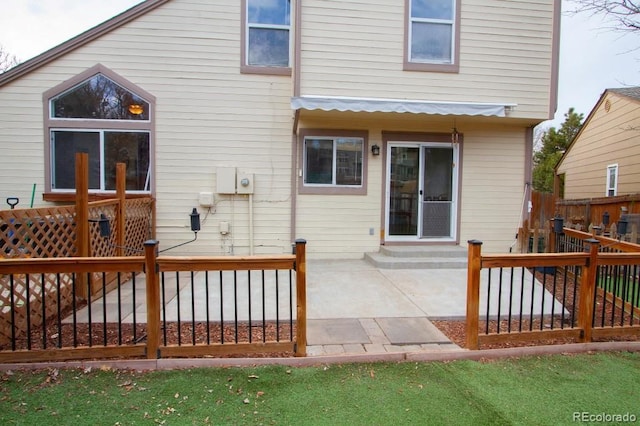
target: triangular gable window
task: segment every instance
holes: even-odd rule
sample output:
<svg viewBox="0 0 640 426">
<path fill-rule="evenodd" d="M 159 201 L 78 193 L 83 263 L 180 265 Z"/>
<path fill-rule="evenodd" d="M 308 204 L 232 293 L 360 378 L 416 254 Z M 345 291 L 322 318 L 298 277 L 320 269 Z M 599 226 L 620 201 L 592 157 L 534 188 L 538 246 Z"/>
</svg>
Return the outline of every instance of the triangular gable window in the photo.
<svg viewBox="0 0 640 426">
<path fill-rule="evenodd" d="M 126 120 L 149 121 L 150 104 L 141 97 L 101 74 L 97 74 L 52 99 L 51 100 L 51 118 L 61 118 L 103 120 Z"/>
</svg>

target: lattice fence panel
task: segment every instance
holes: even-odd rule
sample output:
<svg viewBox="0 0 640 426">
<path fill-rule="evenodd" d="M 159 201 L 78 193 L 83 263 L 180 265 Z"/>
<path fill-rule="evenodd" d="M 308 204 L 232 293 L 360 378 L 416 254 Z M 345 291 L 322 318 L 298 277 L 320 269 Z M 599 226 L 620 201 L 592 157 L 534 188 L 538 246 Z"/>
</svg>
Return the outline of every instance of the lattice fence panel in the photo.
<svg viewBox="0 0 640 426">
<path fill-rule="evenodd" d="M 90 225 L 89 229 L 90 237 L 90 256 L 95 257 L 110 257 L 116 255 L 116 248 L 117 224 L 115 218 L 116 214 L 117 204 L 109 204 L 107 205 L 101 204 L 99 205 L 90 205 L 89 210 Z M 100 232 L 99 224 L 97 221 L 101 216 L 102 213 L 109 221 L 111 232 L 108 237 L 101 237 Z"/>
<path fill-rule="evenodd" d="M 75 229 L 74 224 L 75 208 L 71 206 L 46 208 L 10 210 L 0 211 L 0 229 L 1 233 L 0 246 L 2 257 L 9 258 L 17 258 L 34 257 L 38 258 L 59 257 L 69 257 L 75 255 Z"/>
<path fill-rule="evenodd" d="M 44 208 L 5 210 L 0 212 L 0 258 L 30 258 L 69 257 L 75 255 L 75 228 L 74 224 L 75 210 L 73 206 Z M 43 320 L 57 313 L 60 306 L 61 311 L 72 305 L 74 295 L 72 290 L 71 277 L 66 274 L 29 275 L 29 284 L 25 275 L 14 275 L 13 280 L 7 275 L 0 276 L 0 342 L 5 343 L 11 339 L 13 329 L 16 336 L 26 332 L 28 321 L 32 327 L 40 326 Z M 42 307 L 44 294 L 45 304 L 44 313 Z"/>
<path fill-rule="evenodd" d="M 130 247 L 143 249 L 145 241 L 152 238 L 152 228 L 153 200 L 150 198 L 139 198 L 137 199 L 130 199 L 126 200 L 126 216 L 125 239 L 125 246 Z"/>
</svg>

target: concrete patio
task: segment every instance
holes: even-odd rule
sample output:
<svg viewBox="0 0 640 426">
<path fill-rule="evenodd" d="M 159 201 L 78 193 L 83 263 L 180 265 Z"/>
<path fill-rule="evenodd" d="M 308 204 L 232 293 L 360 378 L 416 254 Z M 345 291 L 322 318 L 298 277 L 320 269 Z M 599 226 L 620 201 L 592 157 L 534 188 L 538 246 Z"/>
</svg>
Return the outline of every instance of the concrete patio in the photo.
<svg viewBox="0 0 640 426">
<path fill-rule="evenodd" d="M 380 269 L 362 260 L 312 260 L 307 263 L 307 330 L 309 355 L 333 355 L 347 353 L 371 353 L 461 350 L 430 322 L 435 319 L 465 319 L 467 269 Z M 109 293 L 105 304 L 101 299 L 92 303 L 92 321 L 101 321 L 103 309 L 106 304 L 108 321 L 121 316 L 123 322 L 133 322 L 134 310 L 137 322 L 144 322 L 146 313 L 144 302 L 145 281 L 139 277 L 136 281 L 136 305 L 124 302 L 118 314 L 117 291 Z M 191 287 L 189 279 L 176 286 L 175 274 L 169 274 L 165 283 L 166 293 L 166 317 L 168 321 L 177 320 L 178 292 L 181 302 L 181 316 L 183 321 L 191 316 Z M 522 306 L 529 308 L 532 296 L 536 313 L 544 299 L 545 313 L 549 313 L 553 304 L 554 312 L 559 313 L 562 308 L 539 284 L 525 281 L 522 292 L 525 296 Z M 196 299 L 195 316 L 204 320 L 204 302 L 205 298 L 203 274 L 196 274 L 196 285 L 192 288 Z M 238 287 L 228 286 L 223 295 L 226 300 L 233 300 L 233 291 L 237 292 L 238 300 L 248 300 L 246 273 L 238 273 Z M 280 297 L 280 313 L 288 319 L 288 275 L 285 282 L 281 277 L 280 289 L 286 293 Z M 132 282 L 127 282 L 121 289 L 120 296 L 123 301 L 132 300 Z M 491 315 L 496 315 L 498 307 L 497 293 L 489 301 Z M 275 301 L 266 300 L 267 316 L 274 319 Z M 510 295 L 505 290 L 500 303 L 502 313 L 506 312 Z M 258 296 L 252 299 L 252 311 L 261 312 L 261 302 Z M 275 275 L 266 275 L 266 285 L 275 288 Z M 481 294 L 485 294 L 488 278 L 483 272 Z M 78 312 L 78 321 L 87 320 L 87 310 Z M 240 309 L 239 319 L 247 319 L 249 309 Z M 485 300 L 480 307 L 481 314 L 486 313 L 487 305 Z M 233 313 L 225 309 L 224 318 L 233 318 Z M 521 294 L 520 286 L 515 285 L 513 294 Z M 500 279 L 495 271 L 492 281 Z M 219 320 L 219 313 L 210 320 Z M 214 296 L 209 294 L 210 303 Z M 270 299 L 276 292 L 270 292 Z"/>
</svg>

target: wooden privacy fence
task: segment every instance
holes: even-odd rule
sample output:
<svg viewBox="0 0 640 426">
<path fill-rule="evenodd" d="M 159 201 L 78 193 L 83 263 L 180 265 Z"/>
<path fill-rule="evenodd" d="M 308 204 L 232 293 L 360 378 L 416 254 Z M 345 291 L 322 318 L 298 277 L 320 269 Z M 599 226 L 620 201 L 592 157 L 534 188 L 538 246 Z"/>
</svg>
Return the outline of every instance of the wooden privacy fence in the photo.
<svg viewBox="0 0 640 426">
<path fill-rule="evenodd" d="M 0 343 L 0 362 L 28 362 L 78 359 L 128 357 L 154 359 L 168 357 L 219 356 L 234 354 L 288 352 L 300 356 L 306 355 L 306 241 L 298 240 L 295 246 L 295 254 L 266 256 L 158 257 L 157 241 L 145 242 L 144 256 L 101 258 L 84 258 L 42 259 L 24 258 L 8 259 L 0 262 L 0 275 L 7 278 L 10 290 L 16 290 L 17 285 L 25 285 L 28 297 L 33 288 L 43 287 L 44 276 L 52 277 L 52 285 L 58 288 L 54 296 L 38 290 L 43 296 L 39 303 L 9 297 L 9 340 Z M 100 299 L 82 301 L 72 298 L 71 308 L 63 307 L 58 296 L 63 285 L 62 276 L 69 276 L 72 292 L 80 285 L 82 276 L 97 275 L 101 276 Z M 117 288 L 107 293 L 106 274 L 116 274 Z M 53 316 L 41 315 L 44 310 L 55 312 Z M 33 321 L 38 315 L 47 319 L 41 322 Z"/>
<path fill-rule="evenodd" d="M 481 253 L 481 241 L 469 241 L 466 330 L 466 344 L 468 349 L 478 349 L 481 345 L 519 341 L 540 341 L 558 339 L 570 339 L 584 342 L 606 338 L 619 338 L 640 333 L 640 246 L 603 237 L 593 239 L 591 234 L 564 229 L 580 242 L 571 246 L 567 243 L 556 242 L 558 247 L 582 250 L 573 252 L 534 254 L 507 254 L 485 255 Z"/>
<path fill-rule="evenodd" d="M 625 208 L 628 214 L 636 215 L 640 214 L 640 194 L 631 194 L 629 195 L 584 199 L 565 200 L 559 199 L 556 203 L 556 213 L 565 219 L 565 223 L 569 222 L 582 224 L 583 229 L 587 229 L 590 224 L 597 226 L 601 224 L 604 213 L 608 212 L 612 224 L 619 220 L 622 213 L 622 208 Z"/>
</svg>

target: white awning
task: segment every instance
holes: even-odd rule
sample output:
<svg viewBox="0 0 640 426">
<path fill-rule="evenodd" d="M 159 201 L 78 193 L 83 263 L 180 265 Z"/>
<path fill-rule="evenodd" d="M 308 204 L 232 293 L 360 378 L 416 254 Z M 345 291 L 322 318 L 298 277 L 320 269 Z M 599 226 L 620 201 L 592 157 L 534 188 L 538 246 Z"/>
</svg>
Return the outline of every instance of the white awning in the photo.
<svg viewBox="0 0 640 426">
<path fill-rule="evenodd" d="M 370 98 L 334 97 L 312 96 L 292 97 L 291 104 L 293 110 L 309 110 L 365 112 L 385 112 L 448 115 L 489 116 L 505 117 L 507 112 L 514 108 L 517 104 L 505 103 L 474 103 L 452 102 L 443 102 L 416 100 L 405 100 Z"/>
</svg>

